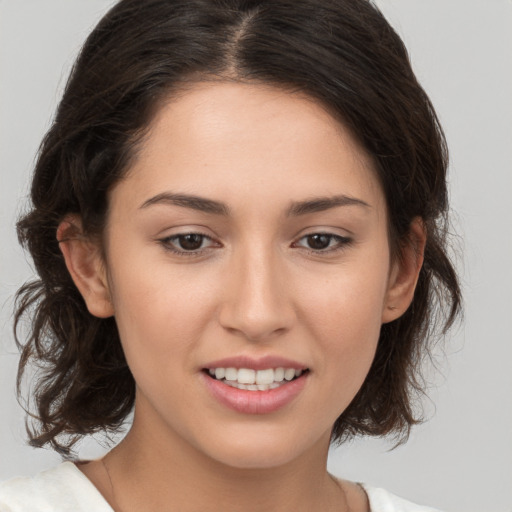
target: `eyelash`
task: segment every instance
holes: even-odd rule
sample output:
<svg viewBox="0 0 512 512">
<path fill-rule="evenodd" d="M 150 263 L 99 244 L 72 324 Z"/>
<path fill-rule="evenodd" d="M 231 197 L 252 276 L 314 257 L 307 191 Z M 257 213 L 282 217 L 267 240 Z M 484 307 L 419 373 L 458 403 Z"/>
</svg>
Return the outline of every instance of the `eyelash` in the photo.
<svg viewBox="0 0 512 512">
<path fill-rule="evenodd" d="M 173 247 L 172 243 L 177 241 L 181 238 L 187 236 L 194 235 L 202 237 L 202 241 L 207 240 L 213 241 L 212 237 L 200 232 L 190 232 L 186 233 L 181 233 L 167 237 L 158 240 L 165 250 L 182 257 L 200 257 L 208 248 L 190 251 L 177 249 Z M 330 254 L 340 252 L 353 243 L 351 238 L 327 232 L 314 232 L 303 236 L 298 240 L 300 241 L 309 237 L 316 236 L 324 236 L 329 237 L 329 245 L 333 239 L 337 243 L 335 247 L 323 249 L 312 249 L 305 247 L 303 247 L 309 254 L 314 255 Z M 294 242 L 294 247 L 299 242 Z"/>
<path fill-rule="evenodd" d="M 324 249 L 313 249 L 304 247 L 308 253 L 315 255 L 330 254 L 339 252 L 345 249 L 352 244 L 353 240 L 349 237 L 339 235 L 327 232 L 313 232 L 315 233 L 310 233 L 301 237 L 299 241 L 310 237 L 317 236 L 324 236 L 329 238 L 329 244 L 334 240 L 337 244 L 333 247 L 328 248 Z M 293 244 L 296 245 L 297 241 Z"/>
<path fill-rule="evenodd" d="M 189 232 L 185 233 L 181 233 L 160 239 L 159 242 L 163 245 L 164 249 L 175 254 L 179 256 L 186 257 L 194 257 L 201 256 L 206 249 L 201 249 L 193 251 L 179 250 L 174 248 L 172 244 L 173 241 L 177 241 L 181 238 L 192 235 L 200 236 L 204 239 L 212 241 L 213 239 L 209 236 L 203 233 L 199 232 Z"/>
</svg>

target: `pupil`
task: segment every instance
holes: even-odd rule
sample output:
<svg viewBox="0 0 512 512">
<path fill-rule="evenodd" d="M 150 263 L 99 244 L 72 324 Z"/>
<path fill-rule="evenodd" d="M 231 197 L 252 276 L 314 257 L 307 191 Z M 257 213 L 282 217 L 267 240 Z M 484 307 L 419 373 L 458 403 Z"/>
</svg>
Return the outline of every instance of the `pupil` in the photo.
<svg viewBox="0 0 512 512">
<path fill-rule="evenodd" d="M 324 249 L 328 247 L 331 239 L 331 235 L 319 234 L 316 234 L 308 236 L 308 243 L 311 248 L 317 250 Z"/>
<path fill-rule="evenodd" d="M 200 248 L 202 244 L 202 240 L 203 236 L 199 234 L 188 234 L 180 237 L 180 245 L 182 249 L 189 250 L 196 250 Z"/>
</svg>

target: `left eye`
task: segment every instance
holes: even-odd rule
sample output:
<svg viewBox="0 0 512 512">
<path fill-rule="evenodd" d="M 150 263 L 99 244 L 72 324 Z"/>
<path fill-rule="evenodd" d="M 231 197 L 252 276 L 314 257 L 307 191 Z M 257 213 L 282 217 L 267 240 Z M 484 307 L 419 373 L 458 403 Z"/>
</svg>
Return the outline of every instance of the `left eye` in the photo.
<svg viewBox="0 0 512 512">
<path fill-rule="evenodd" d="M 340 248 L 344 245 L 350 244 L 350 239 L 342 236 L 328 233 L 314 233 L 302 237 L 297 243 L 298 246 L 304 247 L 313 251 L 323 252 L 327 252 L 331 250 L 335 250 Z"/>
</svg>

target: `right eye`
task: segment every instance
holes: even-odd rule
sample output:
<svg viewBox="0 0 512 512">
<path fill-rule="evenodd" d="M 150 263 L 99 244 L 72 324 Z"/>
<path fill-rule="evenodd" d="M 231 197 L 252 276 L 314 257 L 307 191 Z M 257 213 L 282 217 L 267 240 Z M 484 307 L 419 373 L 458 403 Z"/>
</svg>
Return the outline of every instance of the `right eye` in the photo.
<svg viewBox="0 0 512 512">
<path fill-rule="evenodd" d="M 197 256 L 202 254 L 206 250 L 215 246 L 215 242 L 207 235 L 195 232 L 189 233 L 181 233 L 160 239 L 159 242 L 163 245 L 165 249 L 181 256 Z"/>
</svg>

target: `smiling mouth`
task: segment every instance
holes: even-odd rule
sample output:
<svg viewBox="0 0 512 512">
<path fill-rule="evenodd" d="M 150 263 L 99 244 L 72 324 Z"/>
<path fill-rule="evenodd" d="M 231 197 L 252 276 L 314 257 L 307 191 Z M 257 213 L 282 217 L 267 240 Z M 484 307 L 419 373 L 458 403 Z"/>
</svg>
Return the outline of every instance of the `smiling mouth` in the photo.
<svg viewBox="0 0 512 512">
<path fill-rule="evenodd" d="M 210 377 L 227 385 L 241 390 L 256 391 L 266 391 L 279 388 L 309 372 L 309 369 L 299 369 L 278 367 L 259 370 L 244 368 L 237 368 L 231 367 L 225 368 L 220 367 L 216 368 L 205 368 L 203 371 Z"/>
</svg>

